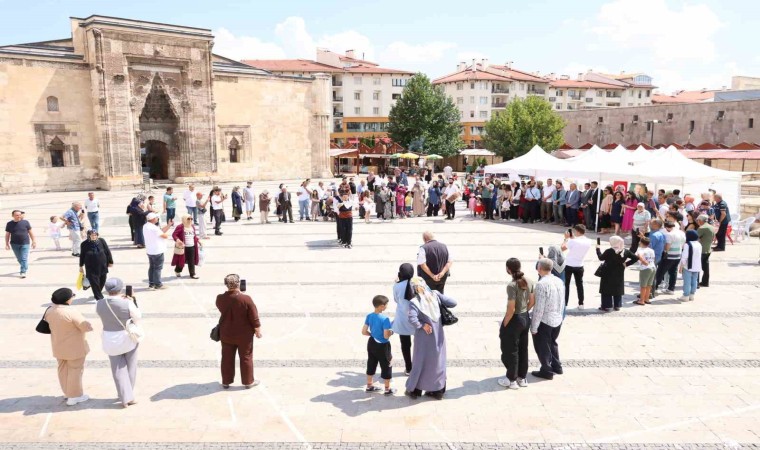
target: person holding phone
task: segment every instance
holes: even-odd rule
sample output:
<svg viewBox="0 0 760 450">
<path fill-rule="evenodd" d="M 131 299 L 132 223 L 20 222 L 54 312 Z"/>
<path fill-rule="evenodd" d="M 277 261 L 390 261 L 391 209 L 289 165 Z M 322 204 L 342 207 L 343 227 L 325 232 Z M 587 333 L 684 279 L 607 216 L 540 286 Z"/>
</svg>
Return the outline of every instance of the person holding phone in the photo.
<svg viewBox="0 0 760 450">
<path fill-rule="evenodd" d="M 227 291 L 217 296 L 215 305 L 221 314 L 219 322 L 219 328 L 221 344 L 221 365 L 222 385 L 224 389 L 228 389 L 235 379 L 235 354 L 237 353 L 240 360 L 240 366 L 241 380 L 245 388 L 249 389 L 260 384 L 260 380 L 254 378 L 253 351 L 253 337 L 262 338 L 261 325 L 257 308 L 250 296 L 243 293 L 245 286 L 238 274 L 230 274 L 225 277 L 224 281 Z"/>
<path fill-rule="evenodd" d="M 168 231 L 173 225 L 173 221 L 169 221 L 165 226 L 161 228 L 157 225 L 159 217 L 156 213 L 151 213 L 146 216 L 147 222 L 143 227 L 143 232 L 146 251 L 149 261 L 148 280 L 149 278 L 149 289 L 166 289 L 161 279 L 161 273 L 164 262 L 164 255 L 166 248 L 166 241 L 169 237 Z"/>
<path fill-rule="evenodd" d="M 568 251 L 565 261 L 565 306 L 568 306 L 570 282 L 574 275 L 578 299 L 578 310 L 584 309 L 584 291 L 583 280 L 584 270 L 583 261 L 587 253 L 594 243 L 591 240 L 585 237 L 586 227 L 581 224 L 577 224 L 565 233 L 565 238 L 561 246 L 562 251 Z"/>
</svg>

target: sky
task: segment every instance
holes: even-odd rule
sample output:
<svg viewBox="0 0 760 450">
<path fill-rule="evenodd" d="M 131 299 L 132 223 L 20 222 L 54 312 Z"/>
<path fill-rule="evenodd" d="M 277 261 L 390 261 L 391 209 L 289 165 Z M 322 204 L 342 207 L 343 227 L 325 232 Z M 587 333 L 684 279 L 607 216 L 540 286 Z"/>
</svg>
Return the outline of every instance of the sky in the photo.
<svg viewBox="0 0 760 450">
<path fill-rule="evenodd" d="M 446 0 L 386 1 L 282 0 L 271 2 L 235 0 L 196 1 L 96 0 L 0 0 L 0 45 L 23 43 L 70 37 L 68 18 L 97 14 L 207 28 L 215 34 L 214 52 L 235 59 L 315 58 L 315 49 L 320 46 L 340 53 L 350 48 L 385 67 L 423 72 L 433 79 L 455 71 L 457 62 L 485 58 L 495 65 L 511 61 L 514 68 L 531 72 L 576 75 L 589 69 L 603 73 L 642 72 L 651 76 L 660 93 L 671 93 L 675 90 L 730 87 L 732 75 L 760 76 L 760 52 L 756 52 L 754 30 L 760 29 L 760 16 L 756 0 L 700 0 L 686 1 L 664 0 L 484 0 L 474 3 Z"/>
</svg>

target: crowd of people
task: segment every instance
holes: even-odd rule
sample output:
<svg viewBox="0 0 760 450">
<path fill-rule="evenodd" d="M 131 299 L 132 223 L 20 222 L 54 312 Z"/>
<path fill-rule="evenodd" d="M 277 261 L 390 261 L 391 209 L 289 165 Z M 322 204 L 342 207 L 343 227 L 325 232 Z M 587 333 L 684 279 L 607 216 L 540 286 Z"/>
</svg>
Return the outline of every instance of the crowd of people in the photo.
<svg viewBox="0 0 760 450">
<path fill-rule="evenodd" d="M 517 258 L 506 260 L 508 282 L 506 311 L 499 330 L 501 357 L 507 374 L 497 382 L 510 390 L 527 386 L 529 335 L 541 365 L 532 375 L 546 380 L 563 373 L 557 341 L 568 306 L 573 277 L 580 309 L 584 308 L 585 259 L 593 246 L 601 264 L 593 275 L 599 277 L 600 311 L 620 311 L 625 290 L 624 273 L 629 266 L 639 271 L 638 305 L 650 304 L 658 293 L 673 294 L 679 272 L 683 279 L 682 301 L 693 301 L 698 288 L 710 286 L 710 252 L 724 250 L 726 230 L 731 215 L 720 193 L 703 193 L 698 203 L 692 195 L 681 197 L 679 191 L 653 193 L 640 185 L 628 190 L 623 186 L 607 186 L 601 190 L 596 182 L 585 183 L 582 192 L 574 182 L 565 189 L 563 180 L 527 180 L 511 183 L 493 176 L 459 178 L 453 173 L 434 174 L 423 170 L 413 176 L 398 168 L 393 175 L 369 173 L 366 178 L 343 177 L 338 184 L 304 180 L 296 190 L 299 221 L 335 221 L 338 243 L 351 249 L 355 212 L 364 222 L 438 216 L 442 209 L 448 220 L 455 219 L 457 201 L 463 201 L 473 218 L 553 224 L 565 227 L 562 243 L 539 249 L 535 280 L 525 274 Z M 367 392 L 396 393 L 391 387 L 392 365 L 391 335 L 398 334 L 406 378 L 405 394 L 414 399 L 424 394 L 441 400 L 446 392 L 446 326 L 452 324 L 450 309 L 458 302 L 444 293 L 453 260 L 447 246 L 425 231 L 415 264 L 401 264 L 392 292 L 397 311 L 392 321 L 385 313 L 390 300 L 382 294 L 372 298 L 373 311 L 366 316 L 361 333 L 367 337 Z M 273 198 L 265 188 L 257 195 L 249 181 L 245 188 L 234 187 L 229 196 L 215 185 L 206 196 L 190 184 L 182 194 L 187 211 L 174 226 L 178 197 L 169 186 L 158 205 L 154 196 L 136 195 L 126 209 L 132 243 L 148 256 L 148 290 L 165 289 L 162 273 L 167 242 L 173 242 L 172 267 L 179 278 L 187 265 L 191 280 L 199 278 L 196 269 L 203 261 L 203 241 L 208 240 L 206 212 L 217 236 L 221 236 L 229 207 L 234 221 L 251 221 L 258 205 L 261 224 L 269 224 L 272 210 L 280 223 L 294 223 L 291 194 L 284 184 Z M 133 405 L 141 313 L 133 294 L 119 278 L 108 276 L 115 261 L 107 242 L 99 235 L 101 205 L 93 192 L 83 202 L 75 201 L 61 216 L 51 216 L 47 232 L 59 251 L 62 227 L 68 229 L 72 256 L 79 258 L 79 268 L 97 301 L 96 311 L 103 323 L 103 350 L 109 357 L 120 403 L 125 407 Z M 235 354 L 239 357 L 242 384 L 248 389 L 259 384 L 253 372 L 253 338 L 262 338 L 259 313 L 238 274 L 225 276 L 226 291 L 217 297 L 222 386 L 227 389 L 235 379 Z M 84 361 L 89 349 L 84 335 L 94 329 L 78 310 L 67 307 L 75 296 L 69 288 L 55 290 L 43 318 L 49 325 L 54 356 L 58 361 L 58 375 L 68 406 L 88 400 L 81 387 Z M 27 275 L 29 249 L 37 247 L 37 239 L 22 210 L 14 210 L 6 228 L 6 249 L 12 249 L 18 260 L 22 279 Z M 586 236 L 587 231 L 609 234 L 609 248 L 602 251 L 600 238 L 595 242 Z M 378 365 L 384 389 L 373 384 Z"/>
</svg>

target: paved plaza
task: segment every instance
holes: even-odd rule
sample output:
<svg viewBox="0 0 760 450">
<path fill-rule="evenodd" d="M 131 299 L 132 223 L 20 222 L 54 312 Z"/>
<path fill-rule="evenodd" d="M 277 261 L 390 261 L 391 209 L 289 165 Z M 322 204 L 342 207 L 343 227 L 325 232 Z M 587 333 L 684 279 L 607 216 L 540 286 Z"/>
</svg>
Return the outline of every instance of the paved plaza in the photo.
<svg viewBox="0 0 760 450">
<path fill-rule="evenodd" d="M 67 251 L 56 252 L 45 230 L 51 214 L 61 215 L 73 200 L 84 200 L 86 193 L 76 192 L 3 196 L 0 211 L 7 222 L 13 208 L 23 209 L 37 236 L 38 248 L 31 253 L 28 278 L 20 279 L 13 253 L 5 250 L 0 256 L 0 380 L 0 448 L 59 449 L 222 449 L 255 448 L 415 449 L 568 448 L 661 448 L 676 444 L 692 444 L 690 448 L 719 448 L 760 445 L 760 269 L 757 265 L 760 243 L 757 239 L 732 245 L 711 257 L 711 287 L 700 289 L 694 302 L 680 303 L 677 295 L 661 296 L 647 307 L 632 305 L 638 272 L 626 271 L 626 294 L 622 312 L 599 314 L 598 278 L 592 275 L 599 262 L 590 251 L 586 266 L 586 310 L 578 311 L 574 289 L 559 343 L 566 373 L 547 382 L 528 376 L 529 386 L 512 392 L 496 384 L 503 375 L 497 331 L 506 306 L 506 258 L 519 257 L 529 277 L 540 247 L 561 243 L 561 227 L 475 220 L 460 209 L 454 222 L 438 217 L 364 223 L 355 218 L 353 250 L 336 246 L 335 223 L 309 222 L 258 224 L 258 220 L 224 223 L 224 235 L 204 242 L 208 260 L 198 271 L 200 279 L 175 278 L 168 257 L 163 273 L 168 290 L 148 292 L 146 251 L 132 247 L 124 209 L 135 192 L 97 192 L 101 202 L 101 235 L 111 246 L 115 262 L 110 274 L 134 285 L 147 336 L 140 346 L 136 406 L 121 409 L 100 340 L 101 324 L 89 291 L 80 292 L 74 304 L 94 325 L 83 383 L 91 401 L 67 408 L 60 390 L 48 337 L 33 331 L 55 288 L 75 286 L 77 260 Z M 398 392 L 394 397 L 364 393 L 366 342 L 360 331 L 374 294 L 392 295 L 392 286 L 400 263 L 413 263 L 425 229 L 450 248 L 455 263 L 445 291 L 460 303 L 453 311 L 461 321 L 445 329 L 448 348 L 448 388 L 444 400 L 405 398 L 399 340 L 391 337 L 396 364 L 393 383 Z M 247 391 L 238 382 L 227 392 L 220 387 L 220 346 L 207 337 L 219 316 L 213 303 L 227 273 L 240 273 L 261 315 L 263 337 L 254 344 L 255 375 L 262 385 Z M 276 192 L 276 183 L 255 183 L 254 190 Z M 530 345 L 531 371 L 538 367 Z M 177 213 L 185 211 L 180 199 Z"/>
</svg>

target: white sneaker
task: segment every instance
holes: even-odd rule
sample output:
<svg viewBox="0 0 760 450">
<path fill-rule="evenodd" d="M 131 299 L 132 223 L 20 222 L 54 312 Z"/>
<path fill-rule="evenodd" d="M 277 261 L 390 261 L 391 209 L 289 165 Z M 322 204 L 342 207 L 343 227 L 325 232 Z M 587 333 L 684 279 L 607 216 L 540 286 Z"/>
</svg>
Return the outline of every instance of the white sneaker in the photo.
<svg viewBox="0 0 760 450">
<path fill-rule="evenodd" d="M 667 289 L 664 289 L 660 290 L 660 293 L 663 294 L 671 295 L 674 294 L 674 291 Z"/>
<path fill-rule="evenodd" d="M 67 403 L 66 401 L 67 406 L 73 406 L 79 403 L 85 402 L 85 401 L 89 400 L 89 396 L 87 395 L 83 395 L 79 397 L 71 398 L 67 399 Z"/>
<path fill-rule="evenodd" d="M 503 387 L 509 387 L 510 383 L 509 379 L 507 378 L 499 378 L 497 381 L 498 384 Z"/>
<path fill-rule="evenodd" d="M 528 387 L 528 383 L 526 379 L 522 378 L 518 378 L 517 381 L 518 386 L 521 387 Z"/>
<path fill-rule="evenodd" d="M 693 294 L 689 296 L 688 300 L 690 301 L 694 301 L 694 296 Z"/>
<path fill-rule="evenodd" d="M 584 310 L 584 305 L 578 305 L 577 309 L 580 310 Z"/>
<path fill-rule="evenodd" d="M 689 301 L 689 297 L 684 295 L 684 296 L 679 297 L 678 300 L 679 301 L 683 302 L 688 301 Z"/>
</svg>

